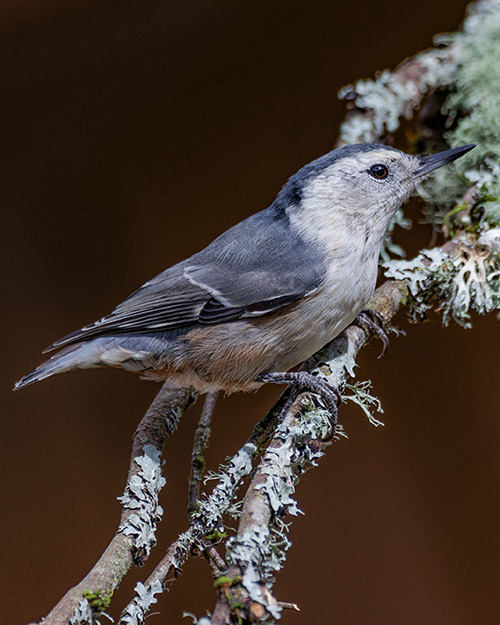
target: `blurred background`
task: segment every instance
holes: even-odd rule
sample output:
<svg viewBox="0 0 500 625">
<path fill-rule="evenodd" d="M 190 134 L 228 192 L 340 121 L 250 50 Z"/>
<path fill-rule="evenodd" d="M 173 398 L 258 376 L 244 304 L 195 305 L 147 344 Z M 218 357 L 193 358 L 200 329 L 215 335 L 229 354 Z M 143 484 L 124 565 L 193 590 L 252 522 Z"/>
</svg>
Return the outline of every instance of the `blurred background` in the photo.
<svg viewBox="0 0 500 625">
<path fill-rule="evenodd" d="M 91 567 L 116 529 L 133 431 L 159 387 L 120 371 L 104 370 L 62 375 L 13 395 L 12 383 L 42 361 L 41 350 L 59 337 L 107 313 L 142 282 L 199 249 L 232 224 L 267 206 L 290 174 L 333 147 L 345 108 L 335 97 L 342 85 L 394 65 L 431 44 L 433 34 L 458 28 L 467 2 L 454 0 L 379 0 L 375 2 L 220 1 L 3 0 L 0 4 L 0 70 L 2 253 L 2 478 L 2 622 L 17 625 L 40 619 Z M 360 357 L 359 379 L 371 378 L 385 409 L 385 428 L 372 428 L 359 410 L 348 407 L 340 415 L 350 438 L 334 445 L 298 487 L 298 502 L 305 515 L 293 522 L 288 563 L 274 587 L 279 600 L 299 603 L 302 613 L 284 613 L 284 625 L 333 622 L 349 624 L 461 625 L 498 623 L 500 542 L 498 378 L 500 329 L 493 316 L 474 319 L 474 330 L 442 329 L 438 320 L 412 327 L 402 315 L 397 322 L 407 330 L 406 338 L 394 338 L 384 359 L 376 360 L 381 345 L 373 344 Z M 110 613 L 116 617 L 139 580 L 144 580 L 170 540 L 186 527 L 185 505 L 191 441 L 200 405 L 187 412 L 165 451 L 167 484 L 161 496 L 165 512 L 157 547 L 144 569 L 133 569 L 115 596 Z M 208 461 L 211 469 L 237 449 L 280 391 L 267 387 L 254 395 L 235 395 L 218 403 Z M 215 596 L 206 562 L 192 559 L 169 593 L 163 594 L 149 623 L 183 623 L 184 609 L 200 616 L 213 607 Z M 412 253 L 430 242 L 430 229 L 419 225 L 397 237 Z M 420 206 L 414 202 L 410 210 L 417 222 Z"/>
</svg>

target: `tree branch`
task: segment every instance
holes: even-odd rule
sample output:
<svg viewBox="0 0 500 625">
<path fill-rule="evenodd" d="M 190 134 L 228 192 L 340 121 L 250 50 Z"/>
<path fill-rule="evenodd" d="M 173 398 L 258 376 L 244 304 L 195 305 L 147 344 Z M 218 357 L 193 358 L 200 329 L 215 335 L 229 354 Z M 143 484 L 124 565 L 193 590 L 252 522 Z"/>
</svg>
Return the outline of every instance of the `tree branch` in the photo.
<svg viewBox="0 0 500 625">
<path fill-rule="evenodd" d="M 280 411 L 287 402 L 287 391 L 280 398 L 275 406 L 254 428 L 248 440 L 228 462 L 219 468 L 219 473 L 211 475 L 218 480 L 210 495 L 204 493 L 191 517 L 189 527 L 169 546 L 161 560 L 144 583 L 137 584 L 135 597 L 123 610 L 120 620 L 120 625 L 135 625 L 143 622 L 156 594 L 161 593 L 168 583 L 169 575 L 177 576 L 182 566 L 191 555 L 208 551 L 216 561 L 218 566 L 226 564 L 221 560 L 217 559 L 211 550 L 213 540 L 217 540 L 225 536 L 223 518 L 226 513 L 236 513 L 231 508 L 243 480 L 251 474 L 253 457 L 260 453 L 260 449 L 269 439 L 279 419 Z"/>
<path fill-rule="evenodd" d="M 43 625 L 60 625 L 85 623 L 84 618 L 93 618 L 108 607 L 111 596 L 134 563 L 138 564 L 142 563 L 155 541 L 154 533 L 149 533 L 144 544 L 137 540 L 143 537 L 137 527 L 131 524 L 140 511 L 140 507 L 131 507 L 127 499 L 122 509 L 119 528 L 106 549 L 89 573 L 75 586 L 71 588 L 43 620 Z M 143 481 L 143 458 L 152 459 L 160 469 L 160 453 L 167 438 L 176 428 L 181 415 L 196 398 L 190 390 L 172 388 L 166 382 L 157 395 L 135 431 L 133 438 L 131 459 L 125 492 L 135 483 Z"/>
</svg>

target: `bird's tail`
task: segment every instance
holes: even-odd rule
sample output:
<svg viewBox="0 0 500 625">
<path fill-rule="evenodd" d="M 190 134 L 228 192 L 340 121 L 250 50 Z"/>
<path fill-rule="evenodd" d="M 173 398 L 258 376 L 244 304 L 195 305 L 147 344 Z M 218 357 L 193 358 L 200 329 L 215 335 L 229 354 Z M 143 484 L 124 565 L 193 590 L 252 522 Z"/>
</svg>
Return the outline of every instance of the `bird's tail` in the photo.
<svg viewBox="0 0 500 625">
<path fill-rule="evenodd" d="M 90 357 L 88 344 L 80 344 L 66 348 L 55 355 L 25 376 L 15 384 L 13 390 L 19 390 L 56 374 L 80 368 L 92 368 L 104 366 Z"/>
<path fill-rule="evenodd" d="M 157 360 L 155 354 L 151 349 L 151 342 L 147 337 L 122 335 L 118 336 L 101 337 L 66 347 L 24 377 L 15 384 L 14 390 L 18 390 L 54 375 L 76 369 L 87 369 L 105 367 L 119 367 L 131 372 L 142 373 L 154 379 L 165 379 L 161 376 L 157 377 L 154 371 Z"/>
</svg>

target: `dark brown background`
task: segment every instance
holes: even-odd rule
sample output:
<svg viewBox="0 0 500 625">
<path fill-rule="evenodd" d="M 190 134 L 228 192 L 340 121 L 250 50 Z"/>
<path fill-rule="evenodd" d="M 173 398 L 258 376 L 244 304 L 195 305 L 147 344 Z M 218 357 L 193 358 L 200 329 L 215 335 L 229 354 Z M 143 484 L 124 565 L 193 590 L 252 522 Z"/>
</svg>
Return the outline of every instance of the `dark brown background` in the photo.
<svg viewBox="0 0 500 625">
<path fill-rule="evenodd" d="M 55 378 L 17 394 L 9 392 L 14 381 L 41 361 L 40 351 L 56 338 L 108 312 L 134 288 L 165 267 L 198 250 L 222 230 L 269 204 L 285 179 L 301 165 L 331 149 L 344 110 L 335 95 L 342 85 L 393 65 L 430 44 L 433 33 L 457 28 L 466 2 L 453 0 L 352 2 L 218 1 L 214 2 L 19 0 L 0 4 L 0 77 L 3 332 L 2 511 L 2 623 L 17 625 L 44 615 L 65 590 L 89 569 L 115 530 L 128 461 L 130 434 L 158 388 L 119 371 L 81 372 Z M 293 523 L 290 559 L 275 588 L 280 599 L 299 603 L 303 613 L 284 615 L 284 624 L 335 622 L 349 624 L 462 625 L 499 622 L 499 472 L 497 399 L 499 330 L 493 317 L 475 320 L 475 330 L 441 329 L 438 322 L 408 328 L 408 337 L 393 340 L 385 358 L 376 361 L 379 345 L 372 346 L 361 358 L 360 379 L 371 378 L 385 409 L 386 428 L 373 429 L 357 409 L 341 414 L 351 439 L 337 444 L 299 486 L 298 500 L 306 515 Z M 157 549 L 145 569 L 133 571 L 116 596 L 112 615 L 128 599 L 137 580 L 143 580 L 169 540 L 185 527 L 185 498 L 190 443 L 197 411 L 190 410 L 166 450 L 167 485 L 161 498 L 166 511 Z M 232 397 L 219 404 L 209 459 L 211 468 L 236 449 L 276 396 L 278 389 L 264 389 L 256 395 Z M 201 615 L 213 606 L 214 594 L 205 562 L 189 561 L 183 577 L 157 605 L 162 612 L 147 623 L 181 623 L 183 609 Z M 429 231 L 419 228 L 404 236 L 412 249 L 428 243 Z"/>
</svg>

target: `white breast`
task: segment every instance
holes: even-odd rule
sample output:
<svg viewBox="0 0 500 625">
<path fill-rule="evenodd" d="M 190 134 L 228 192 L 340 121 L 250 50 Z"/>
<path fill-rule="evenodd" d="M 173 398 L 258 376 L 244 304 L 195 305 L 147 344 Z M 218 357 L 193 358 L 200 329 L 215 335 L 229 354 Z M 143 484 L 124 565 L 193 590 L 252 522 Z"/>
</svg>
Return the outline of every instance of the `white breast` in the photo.
<svg viewBox="0 0 500 625">
<path fill-rule="evenodd" d="M 287 370 L 311 356 L 346 328 L 366 305 L 374 290 L 377 277 L 378 250 L 376 255 L 368 259 L 361 260 L 360 255 L 352 253 L 344 259 L 337 261 L 329 267 L 323 286 L 316 292 L 302 301 L 288 318 L 287 338 L 282 343 L 294 347 L 283 353 L 276 364 L 276 370 Z"/>
</svg>

